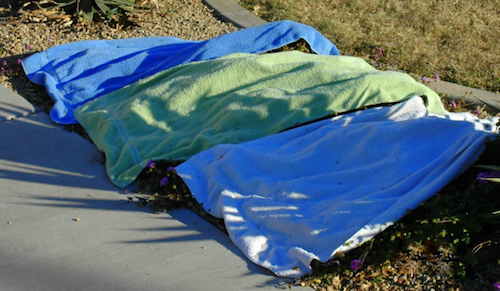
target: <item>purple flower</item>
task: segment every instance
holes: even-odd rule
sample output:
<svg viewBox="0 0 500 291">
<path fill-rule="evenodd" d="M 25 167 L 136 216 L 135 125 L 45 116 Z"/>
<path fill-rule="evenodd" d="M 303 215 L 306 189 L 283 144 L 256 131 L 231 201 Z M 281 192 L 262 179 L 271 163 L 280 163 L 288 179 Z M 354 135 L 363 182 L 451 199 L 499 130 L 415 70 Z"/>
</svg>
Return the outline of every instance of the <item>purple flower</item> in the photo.
<svg viewBox="0 0 500 291">
<path fill-rule="evenodd" d="M 378 55 L 382 55 L 383 53 L 383 51 L 381 47 L 377 47 L 376 50 Z"/>
<path fill-rule="evenodd" d="M 160 181 L 160 187 L 162 187 L 168 184 L 168 179 L 167 177 L 163 177 Z"/>
<path fill-rule="evenodd" d="M 457 103 L 453 100 L 451 103 L 452 107 L 456 109 L 457 107 Z"/>
<path fill-rule="evenodd" d="M 7 61 L 5 59 L 2 63 L 3 66 L 6 66 L 7 65 Z"/>
<path fill-rule="evenodd" d="M 496 170 L 489 172 L 479 172 L 476 179 L 479 183 L 480 185 L 483 184 L 488 184 L 488 180 L 485 179 L 488 178 L 496 178 L 500 177 L 500 171 L 494 171 Z"/>
<path fill-rule="evenodd" d="M 4 67 L 1 67 L 0 69 L 0 73 L 3 73 L 1 74 L 5 73 L 5 71 Z"/>
<path fill-rule="evenodd" d="M 50 38 L 49 38 L 45 41 L 50 42 L 54 39 Z"/>
<path fill-rule="evenodd" d="M 175 171 L 175 168 L 171 166 L 170 165 L 167 169 L 167 171 Z"/>
<path fill-rule="evenodd" d="M 151 160 L 150 159 L 146 165 L 146 168 L 149 169 L 151 169 L 155 167 L 155 163 Z"/>
<path fill-rule="evenodd" d="M 499 282 L 495 282 L 493 285 L 493 287 L 497 289 L 498 290 L 500 290 L 500 283 Z"/>
<path fill-rule="evenodd" d="M 355 259 L 351 261 L 351 265 L 350 266 L 353 271 L 357 270 L 358 268 L 359 270 L 360 265 L 360 261 L 356 259 Z"/>
<path fill-rule="evenodd" d="M 440 78 L 438 74 L 436 73 L 434 73 L 434 77 L 435 81 L 440 81 Z"/>
<path fill-rule="evenodd" d="M 428 83 L 429 81 L 429 80 L 426 76 L 422 76 L 421 80 L 424 82 Z"/>
<path fill-rule="evenodd" d="M 22 60 L 21 59 L 17 59 L 17 63 L 18 65 L 22 65 Z"/>
<path fill-rule="evenodd" d="M 30 50 L 33 48 L 29 45 L 25 45 L 25 49 Z"/>
<path fill-rule="evenodd" d="M 480 111 L 479 110 L 475 110 L 473 111 L 476 115 L 480 115 Z"/>
<path fill-rule="evenodd" d="M 479 172 L 477 175 L 476 180 L 479 181 L 480 184 L 487 184 L 487 180 L 484 180 L 484 178 L 486 178 L 488 174 L 486 173 L 488 172 Z"/>
</svg>

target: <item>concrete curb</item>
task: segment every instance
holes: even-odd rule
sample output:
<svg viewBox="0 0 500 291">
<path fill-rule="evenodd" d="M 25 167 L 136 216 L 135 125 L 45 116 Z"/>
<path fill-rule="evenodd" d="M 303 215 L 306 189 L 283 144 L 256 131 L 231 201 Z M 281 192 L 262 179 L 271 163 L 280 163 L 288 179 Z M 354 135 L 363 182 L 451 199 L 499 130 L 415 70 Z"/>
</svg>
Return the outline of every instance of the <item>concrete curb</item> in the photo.
<svg viewBox="0 0 500 291">
<path fill-rule="evenodd" d="M 268 22 L 256 16 L 250 12 L 245 9 L 235 2 L 230 0 L 202 0 L 204 4 L 208 6 L 211 9 L 213 9 L 214 16 L 225 22 L 229 22 L 239 28 L 247 28 L 267 23 Z"/>
<path fill-rule="evenodd" d="M 33 105 L 13 91 L 8 89 L 1 84 L 0 85 L 0 95 L 2 98 L 0 101 L 0 122 L 8 121 L 20 117 L 24 117 L 41 111 Z"/>
<path fill-rule="evenodd" d="M 448 95 L 446 98 L 452 100 L 460 100 L 464 97 L 467 104 L 472 104 L 472 106 L 486 106 L 485 109 L 489 112 L 495 114 L 500 112 L 500 94 L 464 86 L 444 81 L 436 81 L 432 80 L 426 84 L 436 92 Z M 232 0 L 202 0 L 204 4 L 213 10 L 213 14 L 222 21 L 229 22 L 239 28 L 247 28 L 267 23 L 267 22 L 248 11 Z M 412 74 L 411 75 L 419 80 L 423 77 Z"/>
<path fill-rule="evenodd" d="M 444 81 L 435 81 L 433 80 L 426 84 L 430 87 L 430 88 L 439 93 L 443 93 L 447 95 L 446 99 L 459 101 L 464 98 L 467 104 L 474 107 L 477 106 L 486 106 L 485 109 L 487 111 L 494 114 L 500 112 L 500 94 L 483 90 L 477 89 L 456 84 Z"/>
</svg>

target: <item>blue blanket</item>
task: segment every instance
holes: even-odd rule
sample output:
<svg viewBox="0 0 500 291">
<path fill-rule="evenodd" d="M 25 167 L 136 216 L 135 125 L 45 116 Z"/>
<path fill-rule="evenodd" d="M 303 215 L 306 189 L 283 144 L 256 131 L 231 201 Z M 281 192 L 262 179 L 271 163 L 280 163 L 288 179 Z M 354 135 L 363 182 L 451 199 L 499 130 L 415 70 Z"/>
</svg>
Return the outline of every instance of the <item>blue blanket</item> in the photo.
<svg viewBox="0 0 500 291">
<path fill-rule="evenodd" d="M 73 109 L 93 99 L 116 90 L 151 75 L 178 65 L 194 61 L 207 60 L 237 52 L 252 53 L 261 53 L 279 48 L 303 38 L 317 54 L 328 55 L 339 55 L 337 48 L 327 39 L 312 27 L 291 21 L 278 21 L 223 35 L 204 41 L 190 41 L 172 37 L 159 37 L 113 40 L 104 40 L 84 41 L 57 46 L 31 56 L 23 60 L 23 67 L 29 79 L 34 83 L 45 86 L 49 94 L 54 99 L 55 104 L 50 113 L 52 120 L 61 124 L 73 124 L 77 122 L 73 114 Z"/>
<path fill-rule="evenodd" d="M 474 163 L 483 150 L 485 139 L 496 136 L 498 117 L 481 120 L 469 113 L 451 113 L 443 115 L 430 114 L 419 96 L 391 107 L 380 107 L 331 118 L 241 144 L 221 144 L 194 156 L 176 168 L 194 196 L 210 214 L 224 219 L 229 236 L 251 261 L 271 270 L 279 276 L 298 277 L 311 272 L 310 263 L 313 259 L 325 262 L 337 253 L 344 253 L 362 244 L 386 228 L 440 190 Z"/>
</svg>

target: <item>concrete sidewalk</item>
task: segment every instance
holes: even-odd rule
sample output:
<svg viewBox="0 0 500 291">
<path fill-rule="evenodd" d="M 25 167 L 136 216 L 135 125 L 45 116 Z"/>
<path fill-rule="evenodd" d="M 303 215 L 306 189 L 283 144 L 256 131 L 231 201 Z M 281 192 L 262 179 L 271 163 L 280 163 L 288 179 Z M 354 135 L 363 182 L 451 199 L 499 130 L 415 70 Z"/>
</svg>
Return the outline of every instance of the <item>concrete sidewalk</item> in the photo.
<svg viewBox="0 0 500 291">
<path fill-rule="evenodd" d="M 212 290 L 274 290 L 290 280 L 275 277 L 272 273 L 251 263 L 233 244 L 227 235 L 188 210 L 178 210 L 163 214 L 155 214 L 147 207 L 139 207 L 134 203 L 128 203 L 128 197 L 134 197 L 115 187 L 108 179 L 104 167 L 99 160 L 100 155 L 94 145 L 75 133 L 68 132 L 52 122 L 47 114 L 39 111 L 20 96 L 0 85 L 0 290 Z M 292 289 L 313 290 L 296 287 Z"/>
</svg>

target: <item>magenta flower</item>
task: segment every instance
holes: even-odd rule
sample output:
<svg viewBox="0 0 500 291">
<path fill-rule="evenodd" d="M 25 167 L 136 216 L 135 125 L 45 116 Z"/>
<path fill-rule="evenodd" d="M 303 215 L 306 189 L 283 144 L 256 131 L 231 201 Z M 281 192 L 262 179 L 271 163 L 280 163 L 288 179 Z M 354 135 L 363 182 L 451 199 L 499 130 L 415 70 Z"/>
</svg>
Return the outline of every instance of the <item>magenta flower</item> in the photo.
<svg viewBox="0 0 500 291">
<path fill-rule="evenodd" d="M 49 38 L 45 41 L 50 42 L 54 39 L 50 38 Z"/>
<path fill-rule="evenodd" d="M 7 65 L 7 61 L 5 59 L 2 63 L 3 66 L 6 66 Z"/>
<path fill-rule="evenodd" d="M 17 63 L 18 65 L 22 65 L 22 60 L 21 59 L 17 59 Z"/>
<path fill-rule="evenodd" d="M 378 55 L 382 55 L 383 53 L 383 51 L 381 47 L 377 47 L 376 50 Z"/>
<path fill-rule="evenodd" d="M 440 81 L 440 78 L 438 74 L 436 73 L 434 73 L 434 77 L 435 81 Z"/>
<path fill-rule="evenodd" d="M 457 107 L 457 103 L 453 100 L 451 103 L 452 107 L 456 109 Z"/>
<path fill-rule="evenodd" d="M 494 282 L 496 283 L 492 286 L 498 290 L 500 290 L 500 283 L 498 282 Z"/>
<path fill-rule="evenodd" d="M 353 271 L 354 271 L 360 268 L 360 261 L 356 259 L 355 259 L 351 261 L 351 265 L 350 266 Z"/>
<path fill-rule="evenodd" d="M 155 167 L 155 163 L 151 160 L 150 159 L 146 165 L 146 168 L 149 169 L 151 169 Z"/>
<path fill-rule="evenodd" d="M 2 67 L 1 66 L 0 71 L 1 74 L 5 73 L 5 71 L 4 67 Z"/>
<path fill-rule="evenodd" d="M 33 48 L 29 45 L 25 45 L 25 49 L 30 50 Z"/>
<path fill-rule="evenodd" d="M 163 187 L 168 184 L 168 179 L 167 177 L 163 177 L 160 181 L 160 187 Z"/>
<path fill-rule="evenodd" d="M 175 168 L 171 166 L 170 165 L 167 169 L 167 171 L 175 171 Z"/>
<path fill-rule="evenodd" d="M 429 80 L 426 76 L 422 76 L 421 80 L 424 82 L 428 83 L 429 81 Z"/>
</svg>

